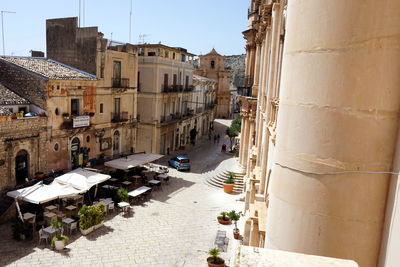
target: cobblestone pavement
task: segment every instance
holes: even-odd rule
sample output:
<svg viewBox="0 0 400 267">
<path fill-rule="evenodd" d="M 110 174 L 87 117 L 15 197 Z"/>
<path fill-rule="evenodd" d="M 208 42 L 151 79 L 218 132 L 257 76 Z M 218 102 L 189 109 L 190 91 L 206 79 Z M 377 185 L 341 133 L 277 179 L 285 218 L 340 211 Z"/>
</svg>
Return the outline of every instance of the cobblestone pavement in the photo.
<svg viewBox="0 0 400 267">
<path fill-rule="evenodd" d="M 56 252 L 43 245 L 38 246 L 37 235 L 33 241 L 14 241 L 11 237 L 11 229 L 9 224 L 0 225 L 0 266 L 169 266 L 206 266 L 207 251 L 212 248 L 217 230 L 226 230 L 230 241 L 233 240 L 232 233 L 233 226 L 219 225 L 215 218 L 222 210 L 242 210 L 242 202 L 237 201 L 238 196 L 225 194 L 220 190 L 211 188 L 205 185 L 201 173 L 212 169 L 229 156 L 221 153 L 220 149 L 222 142 L 230 142 L 222 138 L 219 145 L 206 138 L 185 152 L 191 157 L 192 172 L 179 172 L 170 168 L 170 185 L 164 185 L 162 190 L 153 192 L 151 200 L 140 206 L 135 206 L 133 216 L 127 217 L 116 213 L 108 216 L 104 226 L 87 236 L 73 234 L 67 247 L 63 253 Z M 215 126 L 222 137 L 227 121 L 216 121 Z M 229 259 L 228 253 L 222 253 L 224 259 Z M 166 163 L 166 159 L 161 159 L 160 163 Z M 231 242 L 229 250 L 235 242 Z"/>
</svg>

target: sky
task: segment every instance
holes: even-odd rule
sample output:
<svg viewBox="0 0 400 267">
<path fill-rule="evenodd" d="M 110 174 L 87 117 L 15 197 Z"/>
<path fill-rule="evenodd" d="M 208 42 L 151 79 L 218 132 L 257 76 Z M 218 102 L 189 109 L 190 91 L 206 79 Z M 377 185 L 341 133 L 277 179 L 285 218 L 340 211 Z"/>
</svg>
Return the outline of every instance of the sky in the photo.
<svg viewBox="0 0 400 267">
<path fill-rule="evenodd" d="M 182 47 L 195 54 L 206 54 L 214 47 L 221 55 L 235 55 L 245 53 L 244 47 L 245 43 L 241 33 L 247 26 L 247 9 L 250 1 L 246 0 L 132 0 L 132 12 L 131 43 L 137 43 L 141 40 L 148 43 L 157 43 L 161 41 L 165 45 Z M 17 12 L 15 13 L 3 13 L 5 49 L 5 55 L 28 56 L 30 50 L 46 51 L 46 40 L 45 21 L 50 18 L 73 17 L 79 15 L 79 0 L 0 0 L 0 10 Z M 81 3 L 81 27 L 98 26 L 99 31 L 103 33 L 106 38 L 122 42 L 129 42 L 129 32 L 130 0 L 80 0 L 84 5 L 84 11 Z M 0 41 L 0 53 L 3 54 L 3 45 Z M 140 39 L 139 35 L 145 35 Z"/>
</svg>

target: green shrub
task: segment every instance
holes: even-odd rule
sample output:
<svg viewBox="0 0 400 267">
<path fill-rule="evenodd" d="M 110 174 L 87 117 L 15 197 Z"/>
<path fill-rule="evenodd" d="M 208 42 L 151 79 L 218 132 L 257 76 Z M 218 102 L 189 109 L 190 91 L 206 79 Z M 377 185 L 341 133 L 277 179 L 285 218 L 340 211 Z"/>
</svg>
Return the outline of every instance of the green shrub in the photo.
<svg viewBox="0 0 400 267">
<path fill-rule="evenodd" d="M 123 189 L 122 187 L 118 189 L 117 194 L 117 195 L 120 200 L 120 201 L 117 202 L 123 201 L 126 202 L 130 199 L 129 198 L 128 192 L 124 187 Z"/>
</svg>

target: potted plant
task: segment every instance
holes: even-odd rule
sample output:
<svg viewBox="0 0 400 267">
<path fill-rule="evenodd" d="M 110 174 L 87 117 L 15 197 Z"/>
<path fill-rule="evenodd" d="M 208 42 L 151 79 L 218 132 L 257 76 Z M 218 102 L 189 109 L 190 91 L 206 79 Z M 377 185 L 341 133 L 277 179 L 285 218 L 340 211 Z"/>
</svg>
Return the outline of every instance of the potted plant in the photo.
<svg viewBox="0 0 400 267">
<path fill-rule="evenodd" d="M 90 207 L 85 205 L 83 205 L 79 211 L 78 214 L 80 219 L 79 220 L 79 227 L 82 234 L 82 235 L 86 235 L 93 231 L 94 229 L 93 217 L 91 216 Z"/>
<path fill-rule="evenodd" d="M 94 229 L 98 229 L 99 228 L 103 225 L 105 216 L 105 209 L 106 207 L 104 203 L 102 202 L 100 202 L 97 206 L 93 206 L 93 214 L 94 218 L 93 221 L 94 225 Z"/>
<path fill-rule="evenodd" d="M 25 233 L 27 229 L 26 225 L 20 220 L 19 219 L 15 219 L 12 224 L 11 227 L 12 227 L 13 237 L 16 240 L 25 240 L 25 237 L 26 239 Z"/>
<path fill-rule="evenodd" d="M 129 199 L 128 191 L 124 188 L 122 188 L 122 187 L 118 189 L 117 194 L 118 197 L 120 201 L 122 201 L 127 202 Z"/>
<path fill-rule="evenodd" d="M 65 120 L 69 120 L 70 118 L 70 114 L 68 113 L 63 113 L 62 115 Z"/>
<path fill-rule="evenodd" d="M 223 267 L 226 265 L 224 264 L 225 262 L 223 258 L 217 256 L 221 253 L 220 252 L 217 248 L 214 248 L 210 250 L 209 249 L 208 254 L 211 256 L 207 258 L 208 266 L 211 267 Z"/>
<path fill-rule="evenodd" d="M 234 184 L 235 174 L 232 172 L 228 172 L 228 178 L 224 181 L 223 188 L 225 193 L 231 193 L 233 192 Z"/>
<path fill-rule="evenodd" d="M 39 171 L 40 172 L 36 172 L 35 174 L 35 178 L 40 179 L 44 178 L 45 176 L 45 174 L 44 173 Z"/>
<path fill-rule="evenodd" d="M 221 224 L 228 225 L 226 224 L 231 224 L 231 221 L 229 217 L 228 216 L 228 212 L 222 212 L 221 211 L 220 216 L 217 217 L 218 222 Z"/>
<path fill-rule="evenodd" d="M 52 238 L 51 243 L 54 248 L 58 251 L 60 251 L 64 249 L 66 242 L 68 242 L 68 237 L 64 235 L 61 234 L 61 222 L 57 220 L 52 220 L 51 222 L 51 226 L 56 230 L 55 233 L 56 233 L 54 237 Z"/>
<path fill-rule="evenodd" d="M 237 222 L 240 218 L 241 212 L 238 213 L 234 210 L 233 210 L 229 212 L 228 215 L 231 221 L 235 222 L 234 223 L 235 228 L 233 230 L 233 234 L 235 239 L 239 239 L 240 235 L 240 232 L 237 226 Z"/>
</svg>

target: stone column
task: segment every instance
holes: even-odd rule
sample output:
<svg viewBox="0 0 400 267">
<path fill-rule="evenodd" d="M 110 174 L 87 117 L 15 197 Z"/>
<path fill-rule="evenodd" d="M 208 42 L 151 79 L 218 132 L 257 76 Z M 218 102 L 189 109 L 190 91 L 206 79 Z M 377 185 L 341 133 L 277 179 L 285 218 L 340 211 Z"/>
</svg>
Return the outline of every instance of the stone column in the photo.
<svg viewBox="0 0 400 267">
<path fill-rule="evenodd" d="M 248 135 L 248 140 L 247 153 L 246 162 L 247 160 L 246 168 L 246 172 L 247 176 L 249 176 L 252 169 L 251 168 L 252 164 L 250 163 L 251 157 L 251 149 L 253 146 L 253 137 L 255 122 L 254 123 L 254 118 L 250 117 L 249 118 L 249 123 L 250 125 Z"/>
<path fill-rule="evenodd" d="M 254 64 L 254 82 L 252 88 L 252 95 L 253 97 L 257 97 L 258 93 L 259 79 L 260 75 L 260 69 L 261 51 L 261 45 L 257 40 L 256 44 Z"/>
<path fill-rule="evenodd" d="M 265 187 L 267 180 L 266 173 L 267 175 L 268 150 L 269 152 L 269 136 L 267 127 L 266 122 L 264 122 L 264 126 L 262 130 L 262 148 L 261 152 L 259 156 L 261 164 L 260 167 L 260 186 L 259 193 L 262 194 L 266 193 L 265 191 Z"/>
<path fill-rule="evenodd" d="M 245 126 L 244 127 L 244 136 L 242 154 L 242 161 L 241 163 L 245 170 L 246 170 L 248 154 L 248 150 L 249 136 L 248 131 L 249 133 L 249 124 L 248 117 L 244 117 Z"/>
<path fill-rule="evenodd" d="M 388 0 L 378 4 L 375 0 L 334 1 L 304 0 L 300 1 L 289 1 L 282 72 L 280 106 L 277 127 L 277 136 L 274 159 L 275 163 L 270 183 L 266 247 L 304 253 L 356 260 L 360 267 L 377 267 L 388 188 L 389 175 L 375 172 L 391 172 L 399 125 L 398 115 L 400 111 L 400 15 L 400 0 Z"/>
<path fill-rule="evenodd" d="M 242 151 L 243 152 L 244 131 L 245 119 L 245 118 L 242 114 L 241 128 L 240 137 L 239 154 L 239 163 L 242 164 L 243 155 Z"/>
</svg>

